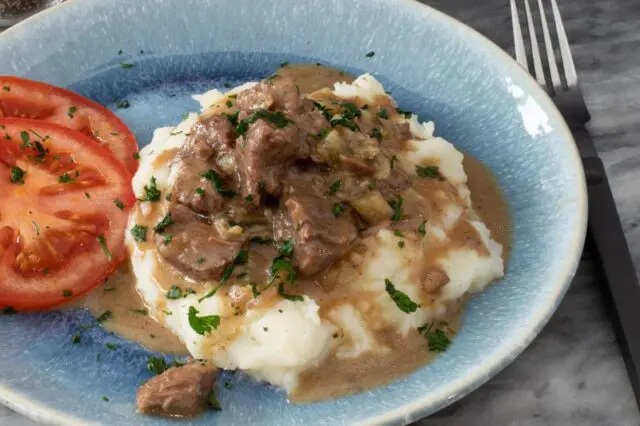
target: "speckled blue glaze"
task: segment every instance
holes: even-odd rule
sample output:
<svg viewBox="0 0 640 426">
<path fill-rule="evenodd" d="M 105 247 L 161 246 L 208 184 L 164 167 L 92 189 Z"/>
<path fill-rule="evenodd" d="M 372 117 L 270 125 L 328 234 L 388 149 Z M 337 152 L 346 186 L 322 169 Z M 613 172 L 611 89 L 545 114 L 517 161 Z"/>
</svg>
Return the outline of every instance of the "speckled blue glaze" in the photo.
<svg viewBox="0 0 640 426">
<path fill-rule="evenodd" d="M 417 111 L 422 118 L 436 120 L 436 132 L 488 164 L 504 189 L 513 212 L 514 246 L 506 279 L 471 300 L 464 318 L 464 325 L 450 349 L 430 365 L 393 384 L 334 401 L 305 405 L 288 405 L 282 392 L 227 373 L 218 384 L 223 411 L 178 423 L 135 415 L 134 390 L 150 376 L 145 366 L 149 351 L 96 328 L 82 331 L 82 341 L 74 346 L 70 340 L 79 325 L 93 323 L 90 314 L 80 310 L 0 317 L 0 400 L 30 417 L 53 424 L 149 425 L 164 424 L 198 425 L 371 424 L 405 424 L 442 408 L 473 390 L 505 366 L 528 345 L 555 310 L 575 270 L 583 242 L 586 223 L 585 187 L 581 166 L 569 132 L 549 99 L 513 61 L 480 35 L 432 9 L 408 0 L 271 0 L 258 3 L 251 0 L 74 0 L 34 17 L 0 35 L 0 74 L 20 75 L 71 88 L 84 95 L 113 106 L 116 99 L 128 99 L 132 107 L 115 111 L 135 132 L 141 145 L 149 141 L 153 128 L 175 123 L 184 111 L 198 108 L 189 95 L 212 86 L 222 87 L 265 76 L 281 62 L 319 62 L 355 72 L 370 71 L 383 82 L 404 109 Z M 120 68 L 122 60 L 136 64 L 130 71 Z M 119 344 L 116 350 L 106 350 L 106 341 Z M 221 382 L 231 381 L 233 389 L 222 389 Z M 376 56 L 369 58 L 364 55 L 373 50 Z"/>
</svg>

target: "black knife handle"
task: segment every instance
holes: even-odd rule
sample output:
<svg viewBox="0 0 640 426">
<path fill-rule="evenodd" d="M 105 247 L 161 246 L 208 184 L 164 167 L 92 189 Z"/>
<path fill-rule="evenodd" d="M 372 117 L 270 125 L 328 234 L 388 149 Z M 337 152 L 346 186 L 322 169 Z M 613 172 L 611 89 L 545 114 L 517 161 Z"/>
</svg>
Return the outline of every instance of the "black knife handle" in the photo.
<svg viewBox="0 0 640 426">
<path fill-rule="evenodd" d="M 640 405 L 640 380 L 638 376 L 640 365 L 640 287 L 633 262 L 631 257 L 608 180 L 602 162 L 599 158 L 584 158 L 583 163 L 587 180 L 589 213 L 589 230 L 597 251 L 606 283 L 606 291 L 610 295 L 613 306 L 612 317 L 614 327 L 638 405 Z"/>
</svg>

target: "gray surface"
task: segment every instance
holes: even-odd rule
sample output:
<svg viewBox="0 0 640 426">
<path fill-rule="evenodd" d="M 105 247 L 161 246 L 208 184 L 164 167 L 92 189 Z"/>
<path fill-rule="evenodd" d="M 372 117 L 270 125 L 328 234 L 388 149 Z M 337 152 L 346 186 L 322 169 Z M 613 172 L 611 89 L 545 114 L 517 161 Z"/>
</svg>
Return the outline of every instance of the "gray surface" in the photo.
<svg viewBox="0 0 640 426">
<path fill-rule="evenodd" d="M 603 425 L 628 426 L 640 424 L 640 414 L 637 409 L 610 323 L 607 318 L 594 265 L 587 250 L 571 289 L 550 323 L 528 349 L 510 366 L 484 386 L 461 401 L 418 424 L 422 426 L 497 425 L 540 426 L 545 425 L 590 426 Z M 640 264 L 640 193 L 637 189 L 640 178 L 640 53 L 640 2 L 633 0 L 559 0 L 572 47 L 579 76 L 593 118 L 590 129 L 607 170 L 636 266 Z M 507 0 L 423 0 L 429 4 L 474 27 L 508 51 L 512 51 L 511 30 Z M 0 406 L 0 426 L 31 426 L 36 424 Z"/>
</svg>

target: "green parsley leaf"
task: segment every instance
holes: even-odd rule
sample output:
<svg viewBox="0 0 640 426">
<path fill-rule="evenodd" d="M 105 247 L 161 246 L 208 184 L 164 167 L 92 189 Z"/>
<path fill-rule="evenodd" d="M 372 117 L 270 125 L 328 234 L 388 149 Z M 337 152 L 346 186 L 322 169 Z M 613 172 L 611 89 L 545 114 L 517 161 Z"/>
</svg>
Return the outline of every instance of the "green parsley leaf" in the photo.
<svg viewBox="0 0 640 426">
<path fill-rule="evenodd" d="M 76 106 L 73 106 L 69 107 L 67 114 L 69 117 L 73 119 L 74 118 L 74 114 L 77 112 L 77 108 Z"/>
<path fill-rule="evenodd" d="M 392 157 L 390 159 L 390 168 L 394 170 L 395 164 L 398 160 L 396 155 L 392 155 Z"/>
<path fill-rule="evenodd" d="M 121 200 L 117 199 L 113 201 L 115 202 L 114 203 L 120 210 L 124 210 L 125 207 L 123 202 Z"/>
<path fill-rule="evenodd" d="M 383 136 L 382 135 L 381 130 L 378 128 L 374 128 L 370 136 L 380 142 L 381 141 Z"/>
<path fill-rule="evenodd" d="M 147 359 L 147 368 L 152 374 L 159 375 L 165 372 L 169 367 L 164 358 L 159 357 L 155 356 L 152 356 Z"/>
<path fill-rule="evenodd" d="M 173 219 L 172 218 L 171 213 L 166 214 L 163 219 L 154 226 L 154 231 L 157 233 L 162 233 L 164 232 L 166 228 L 175 223 Z"/>
<path fill-rule="evenodd" d="M 427 340 L 429 350 L 436 352 L 442 352 L 446 350 L 451 343 L 450 339 L 444 331 L 438 328 L 433 331 L 434 324 L 432 323 L 418 328 L 418 332 L 424 336 Z"/>
<path fill-rule="evenodd" d="M 418 233 L 422 236 L 424 237 L 426 235 L 426 231 L 425 227 L 426 221 L 424 222 L 418 226 Z"/>
<path fill-rule="evenodd" d="M 236 132 L 240 135 L 246 134 L 250 125 L 260 119 L 270 122 L 278 128 L 284 128 L 290 123 L 295 123 L 289 119 L 280 111 L 269 111 L 265 109 L 258 109 L 248 117 L 240 121 L 236 127 Z"/>
<path fill-rule="evenodd" d="M 229 113 L 225 114 L 224 114 L 228 120 L 233 126 L 237 126 L 238 125 L 239 109 L 232 114 Z"/>
<path fill-rule="evenodd" d="M 16 166 L 15 166 L 11 168 L 10 181 L 11 183 L 16 184 L 24 184 L 24 178 L 26 174 L 26 172 L 20 168 Z"/>
<path fill-rule="evenodd" d="M 293 255 L 295 247 L 295 240 L 291 239 L 287 239 L 289 240 L 284 240 L 280 246 L 278 248 L 279 253 L 283 255 L 284 256 L 290 257 Z"/>
<path fill-rule="evenodd" d="M 395 196 L 397 197 L 395 201 L 393 201 L 389 202 L 389 203 L 392 208 L 394 212 L 391 219 L 394 221 L 398 221 L 402 219 L 403 213 L 402 209 L 403 201 L 403 197 L 399 195 Z"/>
<path fill-rule="evenodd" d="M 76 181 L 67 173 L 62 174 L 64 175 L 59 176 L 58 181 L 60 183 L 70 183 Z"/>
<path fill-rule="evenodd" d="M 233 388 L 232 384 L 229 382 L 225 382 L 224 384 L 224 388 L 229 390 Z"/>
<path fill-rule="evenodd" d="M 373 51 L 369 51 L 371 52 L 368 52 L 365 56 L 369 58 L 373 57 L 375 54 L 375 52 Z"/>
<path fill-rule="evenodd" d="M 206 260 L 206 258 L 202 256 L 201 256 L 197 258 L 196 261 L 197 264 L 201 264 L 205 262 Z"/>
<path fill-rule="evenodd" d="M 11 315 L 17 313 L 17 311 L 11 306 L 7 306 L 2 309 L 2 313 L 5 315 Z"/>
<path fill-rule="evenodd" d="M 112 255 L 108 248 L 104 235 L 100 235 L 96 237 L 96 238 L 106 256 L 108 261 L 112 261 Z"/>
<path fill-rule="evenodd" d="M 5 85 L 4 87 L 3 85 L 3 91 L 10 92 L 11 90 L 11 88 L 10 87 Z"/>
<path fill-rule="evenodd" d="M 406 313 L 411 313 L 416 311 L 419 305 L 412 301 L 406 294 L 401 291 L 396 289 L 390 280 L 385 278 L 385 289 L 398 308 L 402 311 Z"/>
<path fill-rule="evenodd" d="M 190 294 L 196 294 L 196 291 L 191 287 L 187 287 L 185 291 L 185 293 Z"/>
<path fill-rule="evenodd" d="M 343 213 L 345 209 L 342 203 L 335 203 L 333 207 L 333 213 L 334 217 L 338 217 Z"/>
<path fill-rule="evenodd" d="M 113 343 L 105 343 L 105 348 L 109 350 L 114 350 L 118 348 L 118 345 Z"/>
<path fill-rule="evenodd" d="M 224 268 L 223 274 L 220 280 L 220 284 L 226 282 L 231 276 L 236 266 L 243 265 L 248 262 L 248 251 L 242 248 L 237 254 L 233 261 Z"/>
<path fill-rule="evenodd" d="M 378 116 L 379 117 L 383 119 L 389 119 L 389 117 L 387 109 L 383 108 L 379 110 L 377 114 Z"/>
<path fill-rule="evenodd" d="M 287 273 L 286 278 L 287 281 L 293 283 L 297 278 L 297 273 L 294 268 L 292 263 L 288 260 L 281 256 L 277 256 L 272 262 L 269 268 L 269 274 L 271 277 L 271 282 L 276 279 L 279 275 L 283 271 Z"/>
<path fill-rule="evenodd" d="M 139 201 L 147 201 L 152 202 L 159 201 L 161 197 L 161 191 L 157 188 L 155 176 L 151 176 L 149 184 L 144 186 L 143 190 L 145 194 L 143 198 Z"/>
<path fill-rule="evenodd" d="M 216 411 L 221 411 L 222 409 L 218 400 L 216 396 L 215 389 L 211 389 L 208 394 L 207 397 L 207 403 L 212 410 Z"/>
<path fill-rule="evenodd" d="M 399 241 L 397 244 L 399 248 L 404 248 L 405 246 L 405 242 L 403 241 Z"/>
<path fill-rule="evenodd" d="M 71 297 L 73 294 L 74 293 L 70 290 L 63 290 L 63 297 L 68 298 L 66 297 Z"/>
<path fill-rule="evenodd" d="M 107 310 L 97 317 L 96 320 L 98 323 L 102 323 L 112 318 L 113 316 L 112 312 L 109 310 Z"/>
<path fill-rule="evenodd" d="M 81 336 L 78 334 L 74 334 L 71 340 L 72 344 L 77 344 L 81 342 Z"/>
<path fill-rule="evenodd" d="M 25 131 L 21 131 L 20 135 L 21 135 L 22 144 L 21 144 L 20 148 L 23 149 L 31 147 L 31 143 L 29 134 Z"/>
<path fill-rule="evenodd" d="M 289 62 L 285 62 L 287 61 L 283 62 L 280 65 L 281 68 L 283 68 L 287 66 L 288 64 L 289 66 Z"/>
<path fill-rule="evenodd" d="M 255 282 L 251 282 L 250 285 L 252 291 L 253 297 L 253 298 L 257 298 L 261 294 L 258 290 L 257 288 L 257 284 Z"/>
<path fill-rule="evenodd" d="M 319 140 L 322 140 L 326 138 L 326 136 L 333 130 L 330 128 L 324 128 L 319 131 L 319 132 L 312 136 Z"/>
<path fill-rule="evenodd" d="M 357 124 L 350 120 L 343 117 L 335 117 L 330 120 L 330 125 L 335 126 L 340 125 L 347 128 L 352 131 L 356 132 L 360 131 L 359 126 L 358 128 Z"/>
<path fill-rule="evenodd" d="M 202 188 L 199 187 L 195 189 L 195 193 L 200 196 L 203 197 L 205 194 L 205 190 Z"/>
<path fill-rule="evenodd" d="M 341 186 L 341 182 L 342 181 L 338 180 L 331 184 L 331 185 L 329 189 L 330 194 L 334 194 L 338 192 L 340 190 Z"/>
<path fill-rule="evenodd" d="M 331 121 L 332 117 L 332 115 L 328 109 L 318 102 L 314 101 L 313 104 L 315 107 L 315 108 L 319 110 L 328 121 Z"/>
<path fill-rule="evenodd" d="M 233 107 L 233 102 L 231 100 L 227 100 L 226 102 L 226 106 L 230 108 Z"/>
<path fill-rule="evenodd" d="M 403 115 L 406 119 L 410 119 L 413 114 L 410 111 L 406 111 L 399 108 L 397 108 L 397 113 Z"/>
<path fill-rule="evenodd" d="M 416 165 L 416 174 L 421 177 L 426 178 L 430 178 L 441 179 L 442 177 L 437 166 L 420 166 Z"/>
<path fill-rule="evenodd" d="M 109 402 L 109 398 L 105 396 L 102 396 L 102 400 L 106 402 Z"/>
<path fill-rule="evenodd" d="M 249 203 L 253 201 L 254 199 L 253 195 L 251 194 L 249 194 L 244 198 L 245 202 Z"/>
<path fill-rule="evenodd" d="M 90 199 L 91 197 L 90 193 L 86 192 L 84 194 L 87 199 Z"/>
<path fill-rule="evenodd" d="M 130 230 L 131 234 L 137 242 L 142 242 L 146 241 L 147 235 L 148 227 L 136 224 Z"/>
<path fill-rule="evenodd" d="M 360 110 L 355 104 L 351 103 L 342 103 L 342 115 L 345 119 L 349 119 L 349 120 L 353 119 L 362 115 Z"/>
<path fill-rule="evenodd" d="M 222 287 L 223 284 L 221 283 L 216 287 L 211 290 L 206 294 L 202 297 L 198 299 L 198 301 L 199 303 L 206 299 L 211 297 L 216 294 L 218 290 Z"/>
<path fill-rule="evenodd" d="M 178 299 L 182 297 L 182 289 L 174 284 L 167 292 L 166 295 L 165 295 L 167 299 L 174 300 Z"/>
<path fill-rule="evenodd" d="M 134 160 L 140 160 L 140 156 L 139 151 L 137 151 L 133 153 L 133 156 Z"/>
<path fill-rule="evenodd" d="M 224 197 L 229 197 L 227 198 L 235 197 L 237 194 L 233 191 L 225 188 L 222 180 L 213 169 L 208 169 L 207 172 L 201 174 L 202 177 L 211 182 L 216 192 L 220 194 Z"/>
<path fill-rule="evenodd" d="M 217 329 L 220 323 L 220 316 L 216 315 L 206 316 L 198 316 L 199 311 L 194 307 L 190 305 L 188 313 L 188 321 L 191 327 L 197 334 L 202 335 L 211 331 Z"/>
<path fill-rule="evenodd" d="M 394 235 L 399 237 L 403 237 L 403 235 L 401 231 L 397 230 L 395 230 L 394 233 Z"/>
<path fill-rule="evenodd" d="M 130 103 L 128 100 L 124 99 L 122 100 L 117 100 L 115 104 L 116 108 L 121 109 L 126 109 L 130 107 Z"/>
<path fill-rule="evenodd" d="M 278 294 L 285 299 L 288 300 L 296 302 L 300 301 L 300 302 L 304 301 L 304 300 L 303 296 L 286 294 L 284 290 L 284 283 L 280 283 L 278 286 Z"/>
<path fill-rule="evenodd" d="M 164 234 L 163 241 L 164 245 L 168 245 L 172 240 L 173 236 L 170 234 L 166 234 L 165 236 Z"/>
<path fill-rule="evenodd" d="M 134 64 L 122 62 L 121 64 L 120 64 L 123 69 L 130 69 L 134 67 Z"/>
</svg>

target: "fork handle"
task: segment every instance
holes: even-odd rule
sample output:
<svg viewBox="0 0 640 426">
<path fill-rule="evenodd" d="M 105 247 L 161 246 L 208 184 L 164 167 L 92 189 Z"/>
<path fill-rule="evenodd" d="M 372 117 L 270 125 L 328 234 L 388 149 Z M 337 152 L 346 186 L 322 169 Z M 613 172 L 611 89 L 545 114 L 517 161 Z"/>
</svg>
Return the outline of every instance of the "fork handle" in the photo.
<svg viewBox="0 0 640 426">
<path fill-rule="evenodd" d="M 613 308 L 611 312 L 614 327 L 637 403 L 640 404 L 640 287 L 636 273 L 603 164 L 599 157 L 583 158 L 588 190 L 589 218 L 589 230 L 596 248 L 606 283 L 606 290 Z"/>
</svg>

